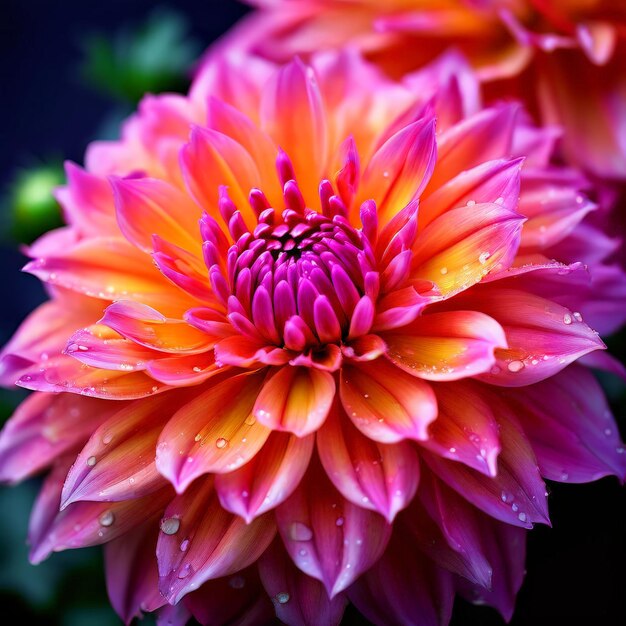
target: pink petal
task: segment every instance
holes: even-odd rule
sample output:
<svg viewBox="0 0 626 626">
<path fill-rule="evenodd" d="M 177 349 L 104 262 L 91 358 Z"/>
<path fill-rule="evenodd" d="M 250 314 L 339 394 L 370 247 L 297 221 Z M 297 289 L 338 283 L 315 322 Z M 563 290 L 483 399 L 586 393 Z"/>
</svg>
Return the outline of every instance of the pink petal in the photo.
<svg viewBox="0 0 626 626">
<path fill-rule="evenodd" d="M 235 335 L 222 339 L 215 347 L 216 360 L 220 363 L 244 368 L 259 367 L 263 365 L 282 365 L 288 362 L 291 357 L 290 353 L 286 350 L 272 346 L 268 346 L 266 341 L 256 338 L 250 338 L 238 335 Z"/>
<path fill-rule="evenodd" d="M 348 600 L 343 593 L 330 599 L 324 586 L 314 578 L 303 573 L 295 567 L 279 540 L 275 541 L 259 560 L 259 570 L 262 582 L 266 592 L 272 598 L 277 618 L 283 623 L 295 626 L 339 626 Z"/>
<path fill-rule="evenodd" d="M 161 591 L 170 603 L 177 603 L 184 596 L 208 580 L 234 574 L 257 560 L 271 542 L 275 535 L 275 527 L 271 516 L 259 517 L 247 526 L 242 519 L 227 512 L 222 508 L 213 487 L 213 478 L 209 477 L 195 482 L 185 493 L 176 497 L 165 510 L 157 546 L 157 553 Z"/>
<path fill-rule="evenodd" d="M 51 474 L 44 485 L 31 515 L 31 529 L 29 539 L 31 544 L 30 559 L 32 563 L 36 564 L 44 560 L 53 552 L 102 544 L 124 535 L 163 508 L 171 497 L 170 488 L 163 489 L 146 497 L 128 501 L 111 503 L 91 502 L 77 502 L 58 513 L 63 480 L 67 467 L 60 472 Z"/>
<path fill-rule="evenodd" d="M 437 143 L 435 139 L 435 122 L 433 118 L 426 117 L 408 125 L 387 140 L 372 156 L 363 173 L 359 195 L 360 202 L 372 198 L 376 201 L 381 222 L 385 223 L 402 208 L 419 196 L 428 183 L 435 167 L 437 156 Z"/>
<path fill-rule="evenodd" d="M 506 103 L 490 108 L 486 108 L 456 124 L 442 133 L 438 139 L 438 161 L 427 191 L 439 189 L 448 181 L 463 171 L 469 170 L 481 164 L 494 159 L 508 158 L 511 152 L 513 133 L 517 123 L 519 103 Z"/>
<path fill-rule="evenodd" d="M 376 624 L 401 624 L 425 626 L 440 626 L 448 623 L 451 616 L 454 593 L 451 573 L 438 567 L 416 548 L 414 540 L 394 527 L 394 534 L 389 546 L 380 560 L 348 590 L 348 598 L 366 618 Z"/>
<path fill-rule="evenodd" d="M 420 228 L 423 228 L 440 215 L 451 209 L 464 206 L 469 202 L 474 204 L 493 203 L 501 197 L 503 205 L 514 210 L 519 201 L 520 179 L 520 170 L 523 162 L 523 158 L 515 159 L 499 159 L 479 164 L 475 167 L 456 176 L 440 187 L 433 190 L 431 194 L 421 202 L 419 217 Z"/>
<path fill-rule="evenodd" d="M 301 571 L 321 581 L 331 599 L 349 586 L 380 557 L 386 546 L 391 528 L 382 517 L 347 501 L 336 491 L 321 468 L 317 465 L 311 467 L 304 480 L 288 500 L 276 509 L 276 518 L 282 540 L 293 561 Z"/>
<path fill-rule="evenodd" d="M 445 458 L 456 460 L 488 476 L 497 476 L 497 458 L 501 448 L 499 436 L 499 428 L 493 409 L 481 396 L 481 389 L 471 382 L 456 382 L 433 385 L 439 409 L 438 418 L 429 426 L 429 438 L 421 443 L 425 448 Z"/>
<path fill-rule="evenodd" d="M 248 225 L 254 224 L 254 216 L 248 202 L 248 195 L 251 189 L 261 186 L 261 178 L 255 162 L 249 152 L 236 140 L 215 130 L 194 127 L 191 136 L 191 141 L 182 149 L 181 158 L 186 185 L 193 197 L 210 215 L 217 219 L 220 214 L 218 206 L 220 185 L 228 188 L 228 194 Z"/>
<path fill-rule="evenodd" d="M 105 545 L 104 556 L 107 590 L 112 606 L 125 624 L 129 625 L 135 617 L 141 618 L 143 611 L 150 612 L 164 605 L 166 601 L 158 591 L 158 573 L 155 552 L 159 519 L 154 517 L 143 525 Z"/>
<path fill-rule="evenodd" d="M 419 480 L 419 460 L 413 448 L 405 441 L 390 445 L 378 443 L 364 436 L 351 422 L 339 406 L 335 406 L 331 413 L 317 435 L 317 450 L 327 475 L 341 494 L 354 504 L 380 513 L 391 523 L 398 512 L 407 506 L 415 494 Z"/>
<path fill-rule="evenodd" d="M 491 590 L 475 585 L 464 579 L 457 579 L 457 591 L 469 601 L 479 605 L 487 604 L 496 608 L 507 622 L 511 620 L 514 611 L 516 596 L 521 587 L 525 573 L 526 551 L 526 532 L 522 529 L 487 518 L 482 520 L 484 546 L 486 555 L 493 568 Z"/>
<path fill-rule="evenodd" d="M 368 437 L 382 443 L 395 443 L 407 438 L 419 440 L 428 438 L 428 425 L 437 418 L 437 407 L 435 395 L 428 384 L 404 372 L 385 359 L 381 358 L 369 363 L 347 365 L 342 368 L 340 379 L 340 397 L 344 410 L 358 429 Z"/>
<path fill-rule="evenodd" d="M 146 397 L 166 390 L 166 386 L 151 378 L 141 371 L 132 372 L 105 370 L 89 367 L 66 355 L 62 355 L 49 359 L 38 366 L 33 367 L 23 372 L 16 384 L 27 389 L 49 392 L 69 392 L 97 398 L 113 400 L 129 400 Z"/>
<path fill-rule="evenodd" d="M 250 567 L 231 576 L 210 580 L 202 585 L 198 590 L 188 594 L 183 601 L 184 605 L 190 610 L 194 618 L 204 626 L 222 626 L 226 624 L 239 626 L 270 623 L 274 614 L 272 604 L 262 588 L 256 568 Z"/>
<path fill-rule="evenodd" d="M 79 397 L 72 394 L 55 394 L 33 393 L 20 405 L 4 427 L 0 435 L 0 481 L 18 482 L 44 468 L 61 455 L 82 445 L 97 426 L 109 418 L 112 413 L 122 408 L 123 404 L 107 403 L 94 399 Z"/>
<path fill-rule="evenodd" d="M 199 254 L 201 241 L 198 224 L 201 214 L 200 208 L 191 201 L 189 197 L 174 187 L 160 180 L 147 178 L 137 179 L 123 179 L 115 178 L 110 181 L 115 195 L 115 204 L 118 224 L 124 236 L 141 250 L 149 253 L 153 252 L 153 235 L 191 252 Z"/>
<path fill-rule="evenodd" d="M 216 364 L 213 352 L 207 352 L 203 354 L 167 357 L 151 361 L 147 364 L 146 368 L 151 377 L 167 385 L 174 386 L 191 386 L 199 384 L 227 369 Z"/>
<path fill-rule="evenodd" d="M 190 394 L 170 393 L 143 399 L 118 411 L 98 427 L 78 456 L 65 481 L 62 497 L 62 507 L 79 500 L 100 501 L 120 501 L 144 496 L 164 486 L 166 482 L 155 467 L 154 454 L 159 436 L 164 426 L 179 406 L 188 400 Z"/>
<path fill-rule="evenodd" d="M 111 328 L 101 324 L 94 324 L 75 332 L 69 339 L 65 348 L 64 353 L 91 367 L 109 370 L 119 370 L 125 372 L 145 369 L 147 362 L 162 355 L 149 348 L 139 345 L 123 337 Z"/>
<path fill-rule="evenodd" d="M 204 352 L 214 346 L 215 339 L 182 320 L 167 318 L 156 310 L 148 306 L 129 300 L 121 300 L 110 305 L 106 310 L 100 323 L 108 326 L 125 337 L 140 345 L 162 352 L 181 354 L 195 354 Z"/>
<path fill-rule="evenodd" d="M 314 368 L 286 366 L 271 373 L 264 383 L 254 406 L 253 414 L 260 423 L 274 430 L 291 432 L 300 437 L 307 435 L 317 430 L 325 420 L 335 395 L 335 381 L 330 373 Z"/>
<path fill-rule="evenodd" d="M 221 505 L 227 510 L 241 517 L 248 523 L 260 515 L 276 507 L 289 497 L 301 480 L 308 466 L 313 449 L 314 441 L 313 435 L 301 438 L 285 433 L 273 432 L 259 452 L 241 468 L 228 473 L 220 474 L 215 477 L 215 486 Z"/>
<path fill-rule="evenodd" d="M 537 462 L 530 444 L 511 411 L 495 394 L 489 394 L 489 401 L 498 417 L 500 428 L 501 451 L 498 460 L 498 474 L 494 477 L 488 477 L 457 462 L 446 460 L 424 451 L 423 458 L 431 469 L 437 476 L 478 508 L 493 517 L 507 523 L 531 529 L 533 522 L 549 523 L 545 486 L 541 479 Z"/>
<path fill-rule="evenodd" d="M 466 578 L 476 584 L 486 588 L 491 587 L 492 567 L 486 555 L 483 545 L 486 540 L 485 525 L 489 526 L 489 519 L 481 513 L 461 496 L 452 490 L 425 469 L 418 495 L 398 521 L 423 552 L 439 566 Z"/>
<path fill-rule="evenodd" d="M 519 246 L 521 230 L 524 218 L 517 213 L 499 204 L 484 203 L 452 209 L 436 219 L 419 233 L 413 248 L 413 262 L 412 275 L 417 279 L 432 281 L 446 297 L 464 290 L 480 280 L 495 268 L 506 268 L 511 264 Z"/>
<path fill-rule="evenodd" d="M 198 304 L 169 282 L 153 264 L 149 258 L 124 239 L 112 237 L 101 237 L 82 240 L 74 246 L 68 249 L 59 248 L 54 255 L 32 261 L 25 266 L 24 271 L 31 273 L 50 285 L 63 288 L 91 298 L 113 301 L 123 299 L 131 299 L 151 306 L 155 306 L 166 313 L 181 312 Z"/>
<path fill-rule="evenodd" d="M 626 461 L 625 446 L 620 437 L 619 430 L 608 405 L 603 391 L 593 375 L 584 368 L 577 365 L 573 365 L 543 382 L 517 390 L 509 390 L 506 395 L 520 412 L 520 420 L 537 456 L 542 475 L 551 480 L 576 483 L 591 481 L 613 473 L 623 480 L 626 476 Z"/>
<path fill-rule="evenodd" d="M 251 412 L 263 380 L 263 373 L 234 375 L 211 385 L 202 393 L 180 408 L 170 419 L 162 431 L 157 448 L 156 463 L 159 472 L 173 484 L 178 493 L 182 493 L 197 477 L 210 472 L 216 473 L 229 472 L 245 464 L 260 450 L 270 434 L 270 430 L 256 420 Z"/>
<path fill-rule="evenodd" d="M 495 351 L 496 363 L 490 371 L 480 375 L 481 379 L 492 384 L 507 386 L 525 386 L 552 376 L 580 357 L 604 346 L 597 334 L 572 311 L 550 300 L 516 289 L 511 289 L 493 282 L 466 296 L 460 295 L 454 305 L 481 311 L 495 319 L 504 328 L 509 348 Z"/>
<path fill-rule="evenodd" d="M 261 122 L 263 130 L 268 133 L 277 145 L 287 152 L 293 164 L 299 186 L 305 198 L 310 202 L 317 197 L 317 188 L 326 164 L 326 138 L 327 134 L 324 104 L 313 70 L 305 66 L 299 59 L 295 59 L 279 70 L 264 88 L 261 103 Z"/>
<path fill-rule="evenodd" d="M 388 356 L 395 365 L 412 375 L 431 380 L 449 381 L 476 375 L 489 370 L 495 362 L 494 351 L 498 348 L 506 347 L 507 342 L 503 329 L 496 321 L 484 314 L 472 311 L 451 311 L 443 313 L 436 313 L 419 316 L 412 324 L 382 334 L 388 348 Z"/>
</svg>

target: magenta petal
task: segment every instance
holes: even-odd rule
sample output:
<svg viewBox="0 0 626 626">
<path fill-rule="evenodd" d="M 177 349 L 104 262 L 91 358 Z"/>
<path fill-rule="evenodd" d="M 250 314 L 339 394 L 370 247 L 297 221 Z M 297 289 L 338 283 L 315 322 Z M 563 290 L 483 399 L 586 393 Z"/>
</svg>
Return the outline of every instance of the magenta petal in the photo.
<svg viewBox="0 0 626 626">
<path fill-rule="evenodd" d="M 272 599 L 277 617 L 283 623 L 293 626 L 338 626 L 341 621 L 347 602 L 345 594 L 339 594 L 330 599 L 324 586 L 317 580 L 303 573 L 295 567 L 279 540 L 275 541 L 259 560 L 259 570 L 262 582 L 266 592 Z"/>
<path fill-rule="evenodd" d="M 425 448 L 443 457 L 459 461 L 488 476 L 497 476 L 497 458 L 501 448 L 498 434 L 499 428 L 492 408 L 481 396 L 480 389 L 471 383 L 467 384 L 461 381 L 446 383 L 437 383 L 433 384 L 439 410 L 437 419 L 429 426 L 429 438 L 421 443 Z"/>
<path fill-rule="evenodd" d="M 531 529 L 533 522 L 549 523 L 545 486 L 541 478 L 537 462 L 530 444 L 509 408 L 494 394 L 490 394 L 489 401 L 494 408 L 500 427 L 500 439 L 502 448 L 498 460 L 498 474 L 494 477 L 487 477 L 459 463 L 442 459 L 424 451 L 423 458 L 436 475 L 473 504 L 493 517 L 507 523 Z"/>
<path fill-rule="evenodd" d="M 551 480 L 575 483 L 592 481 L 612 473 L 622 480 L 626 478 L 626 459 L 625 446 L 620 437 L 618 425 L 613 417 L 602 389 L 594 376 L 583 367 L 572 365 L 550 379 L 522 389 L 508 390 L 506 397 L 515 403 L 515 411 L 519 411 L 520 421 L 533 446 L 542 475 Z M 565 412 L 563 406 L 569 407 Z"/>
<path fill-rule="evenodd" d="M 229 575 L 243 569 L 258 559 L 275 536 L 275 525 L 270 515 L 258 518 L 248 525 L 240 518 L 224 510 L 220 504 L 213 486 L 213 478 L 209 477 L 195 482 L 185 493 L 174 498 L 166 508 L 162 522 L 157 547 L 161 591 L 170 603 L 177 603 L 184 596 L 208 580 Z"/>
<path fill-rule="evenodd" d="M 53 552 L 102 544 L 112 540 L 123 535 L 163 508 L 171 497 L 171 490 L 167 488 L 140 499 L 112 503 L 90 502 L 76 502 L 59 513 L 62 484 L 68 466 L 58 468 L 48 477 L 33 509 L 29 534 L 31 546 L 30 559 L 35 564 L 41 562 Z"/>
<path fill-rule="evenodd" d="M 491 590 L 473 584 L 465 579 L 457 579 L 456 589 L 469 601 L 479 605 L 487 604 L 497 609 L 507 622 L 512 618 L 517 594 L 522 584 L 525 573 L 526 549 L 526 532 L 522 529 L 487 518 L 483 518 L 482 522 L 483 536 L 483 543 L 486 555 L 493 568 Z"/>
<path fill-rule="evenodd" d="M 135 617 L 141 618 L 143 611 L 150 612 L 164 605 L 166 601 L 158 591 L 158 574 L 155 551 L 158 529 L 158 518 L 154 517 L 148 522 L 105 545 L 104 555 L 107 591 L 113 607 L 125 624 L 129 625 Z"/>
<path fill-rule="evenodd" d="M 492 567 L 486 555 L 483 545 L 485 541 L 485 516 L 465 499 L 435 477 L 429 470 L 425 469 L 417 496 L 403 515 L 399 519 L 399 523 L 403 524 L 422 550 L 438 565 L 462 576 L 483 587 L 487 588 L 491 587 Z"/>
<path fill-rule="evenodd" d="M 202 585 L 198 590 L 188 594 L 182 602 L 189 610 L 195 619 L 204 626 L 222 626 L 226 624 L 239 626 L 271 623 L 274 612 L 271 602 L 263 590 L 256 567 L 252 566 L 231 576 L 210 580 Z"/>
<path fill-rule="evenodd" d="M 415 451 L 406 441 L 390 445 L 378 443 L 366 437 L 353 425 L 340 406 L 335 406 L 328 418 L 317 434 L 317 449 L 327 475 L 342 495 L 356 505 L 378 512 L 391 523 L 398 511 L 406 507 L 413 497 L 417 488 L 420 474 L 419 461 Z"/>
<path fill-rule="evenodd" d="M 451 616 L 454 593 L 452 574 L 438 567 L 415 547 L 415 541 L 394 526 L 394 534 L 387 549 L 381 559 L 348 590 L 348 598 L 366 618 L 375 624 L 390 624 L 418 626 L 441 626 L 448 623 Z"/>
<path fill-rule="evenodd" d="M 241 468 L 215 477 L 215 486 L 221 505 L 226 509 L 242 517 L 248 523 L 260 515 L 276 507 L 289 497 L 301 480 L 308 466 L 314 443 L 313 435 L 301 438 L 287 433 L 273 432 L 259 452 Z"/>
<path fill-rule="evenodd" d="M 305 478 L 291 497 L 276 509 L 276 519 L 283 542 L 293 561 L 300 570 L 322 582 L 331 598 L 346 588 L 378 559 L 385 549 L 391 529 L 382 516 L 355 505 L 343 498 L 329 481 L 321 467 L 316 464 L 310 468 Z"/>
</svg>

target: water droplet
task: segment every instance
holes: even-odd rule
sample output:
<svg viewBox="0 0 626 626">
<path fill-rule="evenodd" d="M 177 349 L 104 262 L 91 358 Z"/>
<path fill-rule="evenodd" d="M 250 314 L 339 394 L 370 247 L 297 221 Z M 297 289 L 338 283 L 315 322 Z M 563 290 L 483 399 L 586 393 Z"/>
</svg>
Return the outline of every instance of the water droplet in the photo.
<svg viewBox="0 0 626 626">
<path fill-rule="evenodd" d="M 572 315 L 575 320 L 579 322 L 582 322 L 583 319 L 581 313 L 577 311 L 572 313 Z"/>
<path fill-rule="evenodd" d="M 612 434 L 612 430 L 608 428 L 604 430 L 605 437 L 606 436 L 610 436 Z"/>
<path fill-rule="evenodd" d="M 180 549 L 182 552 L 186 552 L 189 546 L 189 539 L 186 539 L 182 541 L 180 545 Z"/>
<path fill-rule="evenodd" d="M 450 447 L 449 449 L 450 453 L 454 454 L 455 452 L 456 454 L 456 448 L 454 447 Z"/>
<path fill-rule="evenodd" d="M 111 511 L 106 511 L 101 514 L 98 521 L 101 526 L 108 527 L 114 523 L 115 519 L 114 513 Z"/>
<path fill-rule="evenodd" d="M 97 460 L 95 456 L 91 456 L 87 459 L 86 464 L 90 467 L 92 467 L 96 465 Z"/>
<path fill-rule="evenodd" d="M 109 433 L 103 437 L 102 442 L 104 445 L 108 445 L 112 440 L 113 439 L 113 435 Z"/>
<path fill-rule="evenodd" d="M 502 205 L 504 203 L 504 199 L 503 197 L 499 197 L 495 200 L 495 204 Z"/>
<path fill-rule="evenodd" d="M 343 526 L 344 522 L 344 518 L 342 517 L 338 517 L 336 520 L 336 526 L 340 527 Z"/>
<path fill-rule="evenodd" d="M 567 472 L 563 471 L 561 474 L 561 477 L 560 477 L 562 481 L 567 481 L 569 477 L 569 475 Z"/>
<path fill-rule="evenodd" d="M 516 360 L 509 362 L 507 366 L 508 370 L 513 373 L 516 373 L 520 371 L 525 367 L 523 362 L 519 360 Z"/>
<path fill-rule="evenodd" d="M 385 170 L 383 173 L 383 177 L 386 178 L 390 177 L 389 176 L 389 172 Z"/>
<path fill-rule="evenodd" d="M 440 269 L 440 273 L 443 275 L 445 275 L 449 272 L 448 271 L 447 267 L 443 267 Z"/>
<path fill-rule="evenodd" d="M 513 503 L 511 509 L 512 507 L 513 512 L 517 512 L 519 507 L 518 506 L 517 504 Z"/>
<path fill-rule="evenodd" d="M 240 576 L 233 576 L 229 581 L 229 586 L 234 589 L 242 589 L 245 585 L 246 582 L 244 577 L 239 575 Z"/>
<path fill-rule="evenodd" d="M 489 252 L 485 251 L 480 254 L 479 259 L 480 264 L 485 264 L 491 255 Z"/>
<path fill-rule="evenodd" d="M 254 415 L 250 414 L 244 421 L 244 423 L 247 425 L 253 425 L 256 423 L 256 419 Z"/>
<path fill-rule="evenodd" d="M 466 204 L 468 206 L 474 206 L 476 203 L 476 201 L 474 200 L 468 200 Z"/>
<path fill-rule="evenodd" d="M 294 541 L 307 541 L 311 540 L 313 536 L 313 532 L 309 527 L 304 524 L 300 522 L 295 522 L 290 525 L 289 534 L 290 538 Z"/>
<path fill-rule="evenodd" d="M 572 316 L 568 313 L 566 313 L 563 318 L 563 322 L 567 325 L 570 325 L 572 322 Z"/>
<path fill-rule="evenodd" d="M 194 373 L 195 372 L 198 373 L 202 371 L 202 368 L 198 366 L 194 366 L 192 369 Z"/>
<path fill-rule="evenodd" d="M 308 554 L 307 550 L 303 549 L 300 549 L 298 553 L 299 553 L 299 555 L 304 557 L 305 556 Z"/>
<path fill-rule="evenodd" d="M 290 600 L 290 596 L 289 593 L 285 592 L 279 592 L 275 597 L 276 602 L 280 604 L 285 604 Z"/>
<path fill-rule="evenodd" d="M 524 512 L 520 512 L 518 515 L 518 519 L 522 522 L 525 522 L 527 517 L 525 513 Z"/>
<path fill-rule="evenodd" d="M 173 517 L 171 518 L 167 518 L 162 520 L 160 528 L 163 533 L 167 535 L 173 535 L 177 533 L 180 527 L 180 519 Z"/>
<path fill-rule="evenodd" d="M 199 432 L 194 438 L 195 443 L 196 442 L 199 442 L 202 438 L 202 436 Z"/>
<path fill-rule="evenodd" d="M 221 437 L 217 439 L 215 444 L 218 449 L 222 449 L 226 447 L 229 443 L 227 439 Z"/>
</svg>

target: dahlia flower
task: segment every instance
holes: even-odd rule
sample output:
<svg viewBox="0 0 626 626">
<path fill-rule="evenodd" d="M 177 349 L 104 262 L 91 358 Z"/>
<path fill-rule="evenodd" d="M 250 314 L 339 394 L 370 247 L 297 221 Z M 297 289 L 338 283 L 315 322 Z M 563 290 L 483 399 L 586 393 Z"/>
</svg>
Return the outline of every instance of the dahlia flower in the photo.
<svg viewBox="0 0 626 626">
<path fill-rule="evenodd" d="M 3 380 L 34 390 L 0 435 L 0 478 L 13 482 L 50 467 L 28 529 L 33 563 L 64 549 L 105 543 L 106 582 L 113 607 L 127 623 L 143 611 L 157 611 L 163 623 L 184 624 L 191 614 L 202 624 L 247 623 L 338 624 L 348 601 L 376 624 L 438 624 L 447 622 L 456 592 L 511 616 L 524 569 L 525 529 L 549 521 L 544 478 L 575 483 L 626 473 L 624 448 L 601 388 L 582 362 L 615 369 L 595 329 L 608 332 L 624 321 L 624 274 L 606 261 L 617 244 L 584 219 L 595 209 L 585 178 L 574 169 L 551 164 L 555 129 L 535 127 L 517 103 L 482 107 L 477 82 L 460 57 L 449 55 L 400 83 L 392 82 L 351 52 L 278 66 L 245 56 L 223 57 L 204 67 L 189 96 L 147 96 L 117 142 L 91 145 L 84 168 L 67 165 L 68 184 L 57 193 L 69 224 L 34 243 L 26 269 L 47 284 L 51 299 L 27 319 L 2 354 Z"/>
<path fill-rule="evenodd" d="M 259 9 L 224 38 L 224 47 L 248 50 L 273 60 L 288 60 L 295 54 L 308 55 L 318 50 L 334 49 L 348 44 L 356 47 L 395 77 L 423 66 L 449 47 L 461 49 L 484 81 L 494 81 L 491 86 L 495 93 L 522 98 L 532 110 L 540 108 L 546 123 L 557 123 L 568 129 L 562 141 L 568 158 L 603 178 L 626 178 L 626 142 L 623 129 L 626 125 L 626 82 L 622 69 L 626 61 L 626 4 L 614 0 L 421 0 L 243 0 Z"/>
</svg>

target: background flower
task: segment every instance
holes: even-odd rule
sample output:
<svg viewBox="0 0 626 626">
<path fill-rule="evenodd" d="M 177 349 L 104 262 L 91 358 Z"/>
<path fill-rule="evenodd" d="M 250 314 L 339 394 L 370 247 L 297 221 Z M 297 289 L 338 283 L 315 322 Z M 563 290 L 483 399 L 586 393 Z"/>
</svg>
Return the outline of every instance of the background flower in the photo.
<svg viewBox="0 0 626 626">
<path fill-rule="evenodd" d="M 626 175 L 626 150 L 622 130 L 626 121 L 626 89 L 620 70 L 625 58 L 626 11 L 612 0 L 537 2 L 529 0 L 506 0 L 431 2 L 393 0 L 383 3 L 367 0 L 249 0 L 258 10 L 224 38 L 224 45 L 248 50 L 274 60 L 285 60 L 296 54 L 307 55 L 317 50 L 337 48 L 346 45 L 355 46 L 392 75 L 399 76 L 423 65 L 450 47 L 462 49 L 494 94 L 522 98 L 533 112 L 540 111 L 544 122 L 560 124 L 566 128 L 563 145 L 568 158 L 601 178 L 623 180 Z"/>
</svg>

